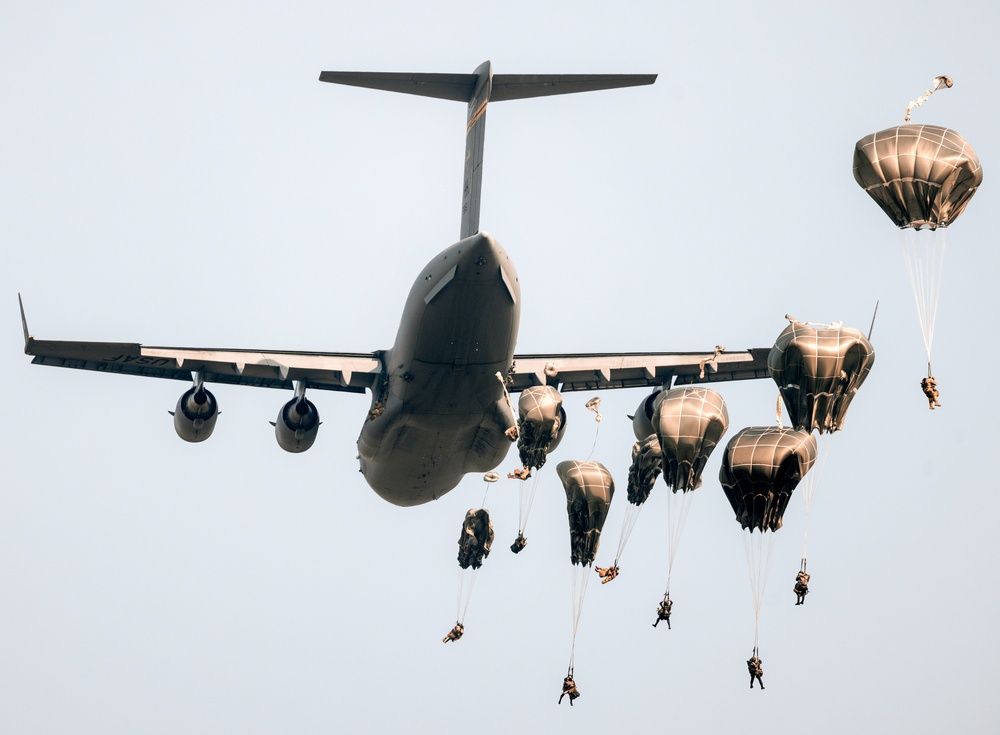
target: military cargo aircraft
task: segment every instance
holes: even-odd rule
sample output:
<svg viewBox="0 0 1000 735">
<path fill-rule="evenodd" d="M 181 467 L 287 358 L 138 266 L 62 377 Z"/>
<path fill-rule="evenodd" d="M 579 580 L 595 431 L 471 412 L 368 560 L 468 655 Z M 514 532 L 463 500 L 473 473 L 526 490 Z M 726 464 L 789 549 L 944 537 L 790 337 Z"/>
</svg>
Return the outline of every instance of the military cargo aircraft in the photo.
<svg viewBox="0 0 1000 735">
<path fill-rule="evenodd" d="M 411 506 L 434 500 L 455 487 L 467 472 L 485 472 L 499 466 L 516 436 L 517 420 L 508 394 L 543 384 L 570 391 L 649 386 L 658 389 L 682 384 L 768 377 L 767 358 L 770 347 L 731 353 L 719 347 L 706 352 L 672 352 L 514 355 L 520 312 L 520 283 L 510 256 L 479 225 L 486 108 L 489 102 L 653 84 L 657 75 L 494 75 L 489 60 L 470 74 L 322 72 L 320 81 L 466 102 L 467 128 L 460 240 L 437 255 L 417 276 L 407 299 L 393 347 L 368 353 L 332 353 L 162 347 L 128 343 L 38 340 L 29 335 L 22 303 L 21 312 L 26 352 L 34 364 L 191 381 L 172 412 L 178 436 L 193 443 L 209 438 L 215 426 L 219 406 L 207 383 L 236 384 L 294 391 L 273 422 L 278 445 L 289 452 L 302 452 L 313 445 L 320 423 L 318 410 L 306 397 L 307 390 L 371 392 L 371 406 L 358 439 L 360 468 L 368 483 L 382 498 L 396 505 Z"/>
</svg>

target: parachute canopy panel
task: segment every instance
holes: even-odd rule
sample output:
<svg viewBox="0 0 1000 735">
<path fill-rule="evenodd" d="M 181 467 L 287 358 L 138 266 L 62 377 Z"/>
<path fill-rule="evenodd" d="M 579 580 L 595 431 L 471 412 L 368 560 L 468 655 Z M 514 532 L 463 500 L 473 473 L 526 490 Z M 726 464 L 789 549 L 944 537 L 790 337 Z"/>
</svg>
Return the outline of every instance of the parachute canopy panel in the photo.
<svg viewBox="0 0 1000 735">
<path fill-rule="evenodd" d="M 817 448 L 815 437 L 805 430 L 777 427 L 747 427 L 733 437 L 727 445 L 720 473 L 720 481 L 739 522 L 744 529 L 764 531 L 775 531 L 781 528 L 783 514 L 794 489 L 816 460 Z"/>
<path fill-rule="evenodd" d="M 851 401 L 873 366 L 875 357 L 871 343 L 859 330 L 836 324 L 830 325 L 799 322 L 789 317 L 790 324 L 778 336 L 768 358 L 769 371 L 779 389 L 793 427 L 823 433 L 841 430 Z"/>
<path fill-rule="evenodd" d="M 934 229 L 950 225 L 963 211 L 983 179 L 980 161 L 966 140 L 956 132 L 944 127 L 929 125 L 901 125 L 868 135 L 856 143 L 853 168 L 856 180 L 899 228 Z"/>
<path fill-rule="evenodd" d="M 599 544 L 600 536 L 614 492 L 614 482 L 608 470 L 600 462 L 569 460 L 558 463 L 556 470 L 566 492 L 571 548 L 571 562 L 575 565 L 588 566 L 593 563 Z"/>
</svg>

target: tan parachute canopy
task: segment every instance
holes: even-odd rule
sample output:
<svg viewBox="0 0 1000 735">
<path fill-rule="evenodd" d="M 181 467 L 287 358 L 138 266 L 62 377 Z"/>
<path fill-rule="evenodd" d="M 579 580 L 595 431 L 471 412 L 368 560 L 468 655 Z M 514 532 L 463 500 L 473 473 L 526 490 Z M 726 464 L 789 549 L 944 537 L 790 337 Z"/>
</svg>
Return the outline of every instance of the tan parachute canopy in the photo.
<svg viewBox="0 0 1000 735">
<path fill-rule="evenodd" d="M 652 422 L 663 453 L 663 473 L 666 484 L 675 491 L 687 492 L 701 486 L 701 474 L 713 450 L 728 429 L 729 419 L 725 402 L 720 394 L 713 390 L 702 387 L 682 387 L 666 391 L 658 395 L 654 405 Z"/>
<path fill-rule="evenodd" d="M 600 536 L 614 492 L 614 482 L 608 471 L 600 462 L 569 460 L 557 464 L 557 471 L 566 493 L 571 549 L 571 561 L 574 565 L 589 566 L 593 563 L 600 541 Z"/>
<path fill-rule="evenodd" d="M 793 490 L 815 462 L 817 454 L 816 440 L 812 434 L 804 430 L 774 427 L 747 427 L 733 437 L 727 446 L 720 472 L 720 481 L 739 522 L 745 530 L 775 531 L 781 528 L 783 515 Z"/>
<path fill-rule="evenodd" d="M 867 377 L 874 363 L 874 351 L 869 341 L 859 330 L 836 324 L 816 324 L 799 322 L 790 316 L 786 316 L 790 323 L 777 338 L 768 356 L 768 370 L 778 387 L 789 415 L 790 422 L 794 428 L 823 433 L 841 430 L 850 403 L 858 389 Z"/>
<path fill-rule="evenodd" d="M 868 135 L 856 143 L 853 170 L 856 181 L 899 228 L 934 229 L 948 226 L 962 213 L 983 179 L 981 164 L 968 142 L 954 130 L 932 125 L 901 125 Z"/>
<path fill-rule="evenodd" d="M 562 437 L 566 422 L 566 416 L 561 395 L 556 389 L 550 386 L 535 386 L 522 391 L 518 401 L 519 425 L 518 447 L 521 464 L 527 468 L 539 468 L 544 465 L 548 453 L 557 447 Z"/>
</svg>

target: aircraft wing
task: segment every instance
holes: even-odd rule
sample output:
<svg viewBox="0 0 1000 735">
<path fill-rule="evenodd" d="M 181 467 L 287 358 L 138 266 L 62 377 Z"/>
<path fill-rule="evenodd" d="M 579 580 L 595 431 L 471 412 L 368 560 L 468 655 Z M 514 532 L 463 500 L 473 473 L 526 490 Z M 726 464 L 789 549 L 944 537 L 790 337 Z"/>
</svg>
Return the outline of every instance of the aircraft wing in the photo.
<svg viewBox="0 0 1000 735">
<path fill-rule="evenodd" d="M 719 347 L 713 352 L 682 352 L 612 353 L 545 355 L 515 355 L 510 392 L 518 392 L 533 386 L 549 384 L 564 392 L 585 390 L 590 391 L 617 388 L 648 387 L 667 387 L 686 384 L 768 378 L 767 358 L 771 347 L 729 352 Z"/>
<path fill-rule="evenodd" d="M 268 350 L 203 349 L 149 346 L 132 343 L 36 340 L 28 334 L 22 305 L 21 312 L 26 354 L 33 356 L 33 364 L 171 379 L 191 382 L 193 372 L 202 372 L 205 382 L 275 388 L 294 389 L 293 381 L 305 381 L 308 388 L 361 393 L 371 388 L 382 369 L 379 353 L 341 353 L 295 352 Z"/>
</svg>

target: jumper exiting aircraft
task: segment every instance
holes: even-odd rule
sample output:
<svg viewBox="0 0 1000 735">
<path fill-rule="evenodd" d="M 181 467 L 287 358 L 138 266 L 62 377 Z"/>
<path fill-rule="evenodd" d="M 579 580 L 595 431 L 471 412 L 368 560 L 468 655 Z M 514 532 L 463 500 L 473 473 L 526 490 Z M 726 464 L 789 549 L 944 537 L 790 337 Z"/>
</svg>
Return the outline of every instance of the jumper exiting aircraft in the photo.
<svg viewBox="0 0 1000 735">
<path fill-rule="evenodd" d="M 192 381 L 173 411 L 175 429 L 181 438 L 195 443 L 211 436 L 219 408 L 206 383 L 235 384 L 291 390 L 295 395 L 281 407 L 274 425 L 278 444 L 289 452 L 301 452 L 313 445 L 320 422 L 316 406 L 306 398 L 306 390 L 372 392 L 372 403 L 358 440 L 361 471 L 372 488 L 385 500 L 404 507 L 432 501 L 455 487 L 466 473 L 490 471 L 501 463 L 517 435 L 517 419 L 508 394 L 544 384 L 571 391 L 651 386 L 660 389 L 682 384 L 768 377 L 767 360 L 770 347 L 730 353 L 720 347 L 708 352 L 672 352 L 514 355 L 520 312 L 520 284 L 511 259 L 494 238 L 479 229 L 480 197 L 487 103 L 491 102 L 653 84 L 656 75 L 494 75 L 487 60 L 471 74 L 322 72 L 321 81 L 465 102 L 468 106 L 464 183 L 460 240 L 436 256 L 417 276 L 406 302 L 394 346 L 370 353 L 283 352 L 270 350 L 155 347 L 126 343 L 37 340 L 30 336 L 21 305 L 26 352 L 35 364 Z"/>
</svg>

